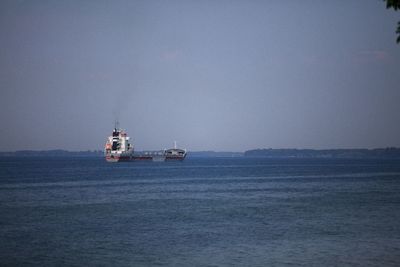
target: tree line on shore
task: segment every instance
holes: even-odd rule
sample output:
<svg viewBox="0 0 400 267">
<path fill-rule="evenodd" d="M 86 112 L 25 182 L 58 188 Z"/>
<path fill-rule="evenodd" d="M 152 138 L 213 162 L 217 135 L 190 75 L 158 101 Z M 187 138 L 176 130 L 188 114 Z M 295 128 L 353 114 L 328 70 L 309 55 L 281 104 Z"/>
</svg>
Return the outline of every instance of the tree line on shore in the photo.
<svg viewBox="0 0 400 267">
<path fill-rule="evenodd" d="M 259 157 L 282 158 L 400 158 L 400 148 L 391 147 L 387 148 L 367 149 L 322 149 L 320 150 L 312 149 L 259 149 L 249 150 L 244 153 L 244 156 L 249 157 Z"/>
</svg>

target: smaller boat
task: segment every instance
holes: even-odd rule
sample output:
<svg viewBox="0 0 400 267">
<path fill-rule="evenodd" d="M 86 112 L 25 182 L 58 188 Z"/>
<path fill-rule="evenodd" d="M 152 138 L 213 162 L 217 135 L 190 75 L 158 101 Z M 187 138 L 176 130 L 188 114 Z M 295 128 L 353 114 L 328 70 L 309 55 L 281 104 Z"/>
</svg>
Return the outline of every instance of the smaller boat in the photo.
<svg viewBox="0 0 400 267">
<path fill-rule="evenodd" d="M 176 141 L 174 143 L 174 148 L 170 149 L 164 150 L 165 159 L 168 160 L 184 160 L 187 154 L 186 149 L 181 149 L 177 148 Z"/>
</svg>

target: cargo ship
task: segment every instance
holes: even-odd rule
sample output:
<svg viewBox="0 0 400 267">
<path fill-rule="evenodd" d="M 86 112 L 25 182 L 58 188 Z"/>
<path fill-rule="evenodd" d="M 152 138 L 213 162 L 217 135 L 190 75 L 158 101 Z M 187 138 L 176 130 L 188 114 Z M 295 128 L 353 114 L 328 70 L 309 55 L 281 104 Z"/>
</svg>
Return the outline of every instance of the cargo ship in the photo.
<svg viewBox="0 0 400 267">
<path fill-rule="evenodd" d="M 185 159 L 187 153 L 185 149 L 178 149 L 175 141 L 174 148 L 161 150 L 161 151 L 134 152 L 134 148 L 130 141 L 130 137 L 128 137 L 126 131 L 118 127 L 116 122 L 116 125 L 112 133 L 108 138 L 105 145 L 105 157 L 108 162 L 133 161 L 140 161 L 144 160 L 149 161 L 171 161 L 175 160 L 181 161 Z"/>
</svg>

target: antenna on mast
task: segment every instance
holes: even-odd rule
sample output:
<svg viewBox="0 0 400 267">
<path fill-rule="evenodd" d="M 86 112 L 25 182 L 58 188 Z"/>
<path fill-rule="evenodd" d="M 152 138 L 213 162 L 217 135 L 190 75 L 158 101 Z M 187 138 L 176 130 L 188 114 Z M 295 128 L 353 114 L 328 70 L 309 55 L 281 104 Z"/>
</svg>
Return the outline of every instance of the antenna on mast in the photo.
<svg viewBox="0 0 400 267">
<path fill-rule="evenodd" d="M 119 122 L 116 118 L 115 123 L 115 129 L 119 129 Z"/>
<path fill-rule="evenodd" d="M 177 143 L 178 142 L 174 141 L 174 149 L 177 149 Z"/>
</svg>

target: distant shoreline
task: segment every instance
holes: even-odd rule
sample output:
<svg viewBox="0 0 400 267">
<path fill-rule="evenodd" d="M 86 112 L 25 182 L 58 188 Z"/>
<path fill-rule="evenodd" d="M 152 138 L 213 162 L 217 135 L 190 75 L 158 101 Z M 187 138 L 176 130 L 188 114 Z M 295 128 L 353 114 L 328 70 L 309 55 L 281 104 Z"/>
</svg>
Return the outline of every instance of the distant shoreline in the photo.
<svg viewBox="0 0 400 267">
<path fill-rule="evenodd" d="M 387 148 L 365 149 L 323 149 L 319 150 L 315 149 L 259 149 L 249 150 L 243 153 L 245 157 L 253 157 L 276 158 L 400 158 L 400 148 L 389 147 Z"/>
<path fill-rule="evenodd" d="M 209 151 L 188 151 L 188 158 L 210 158 L 225 157 L 236 158 L 240 157 L 253 158 L 393 158 L 400 159 L 400 148 L 390 147 L 388 148 L 364 149 L 270 149 L 258 149 L 248 150 L 244 152 L 231 152 Z M 20 151 L 0 152 L 0 157 L 103 157 L 104 155 L 103 151 L 99 150 L 78 151 L 56 150 L 18 150 Z"/>
</svg>

